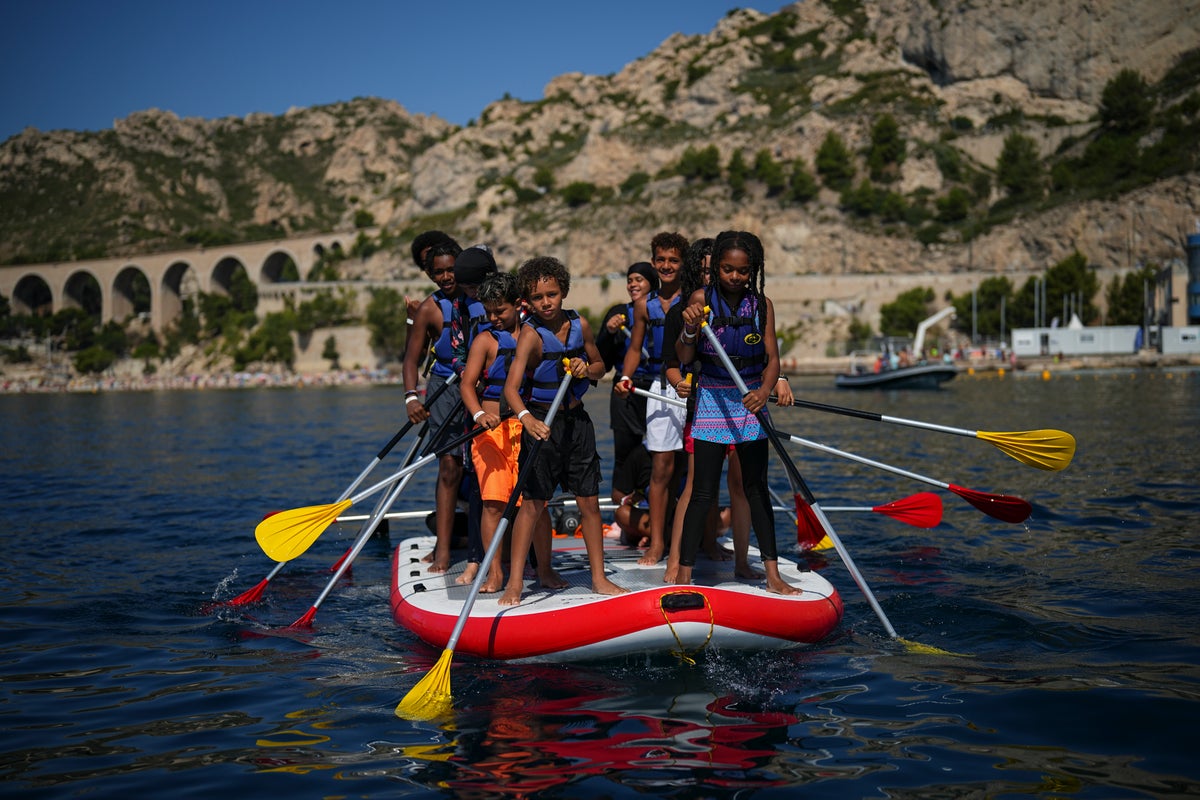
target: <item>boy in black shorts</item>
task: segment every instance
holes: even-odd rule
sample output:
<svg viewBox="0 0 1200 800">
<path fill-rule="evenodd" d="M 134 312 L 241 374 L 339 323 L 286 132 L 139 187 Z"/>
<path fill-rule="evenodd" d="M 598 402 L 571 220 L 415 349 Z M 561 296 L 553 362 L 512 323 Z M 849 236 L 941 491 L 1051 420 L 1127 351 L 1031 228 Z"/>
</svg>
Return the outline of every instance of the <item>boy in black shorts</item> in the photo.
<svg viewBox="0 0 1200 800">
<path fill-rule="evenodd" d="M 591 384 L 603 376 L 605 369 L 588 322 L 562 304 L 569 290 L 570 274 L 562 263 L 549 256 L 528 260 L 518 270 L 518 280 L 531 315 L 524 324 L 533 327 L 520 336 L 504 389 L 504 398 L 523 426 L 520 459 L 520 473 L 526 476 L 522 504 L 514 522 L 508 585 L 499 601 L 501 605 L 518 605 L 524 588 L 524 567 L 535 526 L 558 486 L 575 495 L 588 556 L 593 591 L 610 596 L 628 591 L 612 583 L 605 574 L 602 531 L 599 507 L 600 464 L 592 422 L 581 399 Z M 549 427 L 543 421 L 563 379 L 563 359 L 574 380 Z M 529 454 L 536 440 L 542 441 L 533 467 L 527 467 Z M 566 582 L 559 578 L 550 586 L 543 580 L 545 588 L 565 588 Z"/>
</svg>

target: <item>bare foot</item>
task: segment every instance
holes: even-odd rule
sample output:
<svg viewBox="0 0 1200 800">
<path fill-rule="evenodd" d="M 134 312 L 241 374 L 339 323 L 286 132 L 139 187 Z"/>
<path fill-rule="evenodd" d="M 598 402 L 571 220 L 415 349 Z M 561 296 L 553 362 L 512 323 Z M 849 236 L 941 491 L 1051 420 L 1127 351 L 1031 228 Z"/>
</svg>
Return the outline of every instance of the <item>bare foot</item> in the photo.
<svg viewBox="0 0 1200 800">
<path fill-rule="evenodd" d="M 598 594 L 612 596 L 628 593 L 628 589 L 616 585 L 605 577 L 597 579 L 593 576 L 592 585 L 592 591 Z"/>
<path fill-rule="evenodd" d="M 784 595 L 794 595 L 801 594 L 801 590 L 792 586 L 781 579 L 775 578 L 776 579 L 769 578 L 767 581 L 767 588 L 769 592 Z"/>
<path fill-rule="evenodd" d="M 520 604 L 521 592 L 522 591 L 510 588 L 506 590 L 499 600 L 498 603 L 503 606 L 512 606 Z"/>
<path fill-rule="evenodd" d="M 735 576 L 738 578 L 753 580 L 758 580 L 764 578 L 764 573 L 760 572 L 752 567 L 748 562 L 739 562 L 735 568 Z"/>
<path fill-rule="evenodd" d="M 473 582 L 478 572 L 479 564 L 474 562 L 469 562 L 461 575 L 456 578 L 455 582 L 460 585 L 465 585 Z"/>
<path fill-rule="evenodd" d="M 570 584 L 564 579 L 554 569 L 550 569 L 545 573 L 538 572 L 538 582 L 541 587 L 546 589 L 553 590 L 568 588 Z"/>
<path fill-rule="evenodd" d="M 664 572 L 663 582 L 667 584 L 675 584 L 679 568 L 678 563 L 672 563 L 669 559 Z"/>
<path fill-rule="evenodd" d="M 677 585 L 687 585 L 692 583 L 692 567 L 687 567 L 680 565 L 677 570 L 674 582 Z"/>
<path fill-rule="evenodd" d="M 662 559 L 664 548 L 661 544 L 657 546 L 651 544 L 643 555 L 639 560 L 637 564 L 645 566 L 654 566 Z"/>
<path fill-rule="evenodd" d="M 428 571 L 432 573 L 444 573 L 448 571 L 450 566 L 450 559 L 448 554 L 444 556 L 435 557 L 433 561 L 428 568 Z"/>
<path fill-rule="evenodd" d="M 422 557 L 421 561 L 426 563 L 434 561 L 434 551 L 431 551 Z"/>
<path fill-rule="evenodd" d="M 504 582 L 502 576 L 497 577 L 491 577 L 482 584 L 480 588 L 480 593 L 487 593 L 489 594 L 499 592 L 504 586 Z"/>
</svg>

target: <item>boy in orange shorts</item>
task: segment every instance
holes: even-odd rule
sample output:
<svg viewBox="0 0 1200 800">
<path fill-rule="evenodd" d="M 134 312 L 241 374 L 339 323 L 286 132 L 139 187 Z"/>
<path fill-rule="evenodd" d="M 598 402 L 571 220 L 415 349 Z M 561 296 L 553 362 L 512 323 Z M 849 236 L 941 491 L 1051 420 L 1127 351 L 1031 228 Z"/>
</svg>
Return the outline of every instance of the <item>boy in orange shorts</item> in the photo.
<svg viewBox="0 0 1200 800">
<path fill-rule="evenodd" d="M 479 287 L 477 298 L 485 308 L 491 327 L 488 335 L 479 335 L 472 343 L 462 375 L 461 392 L 464 408 L 476 423 L 488 430 L 473 441 L 472 457 L 483 503 L 480 527 L 484 550 L 488 548 L 516 483 L 522 426 L 515 418 L 502 418 L 503 388 L 521 331 L 519 308 L 520 292 L 515 274 L 501 273 L 488 277 Z M 551 548 L 549 516 L 543 514 L 534 536 L 533 547 L 538 566 L 539 581 L 556 586 L 561 582 L 550 568 Z M 501 558 L 492 561 L 487 579 L 481 584 L 480 592 L 495 593 L 505 586 Z M 480 564 L 471 561 L 456 582 L 464 584 L 474 581 Z"/>
</svg>

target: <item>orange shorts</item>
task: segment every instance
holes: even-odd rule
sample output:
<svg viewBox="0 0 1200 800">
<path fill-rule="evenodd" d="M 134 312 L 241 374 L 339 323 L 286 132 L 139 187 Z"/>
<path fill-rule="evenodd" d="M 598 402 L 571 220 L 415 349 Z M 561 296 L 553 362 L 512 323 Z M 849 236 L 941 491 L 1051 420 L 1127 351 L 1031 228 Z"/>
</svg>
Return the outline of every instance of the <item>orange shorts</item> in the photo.
<svg viewBox="0 0 1200 800">
<path fill-rule="evenodd" d="M 480 488 L 482 500 L 508 502 L 516 485 L 522 429 L 521 423 L 514 419 L 506 419 L 496 428 L 477 435 L 472 446 L 472 458 Z"/>
</svg>

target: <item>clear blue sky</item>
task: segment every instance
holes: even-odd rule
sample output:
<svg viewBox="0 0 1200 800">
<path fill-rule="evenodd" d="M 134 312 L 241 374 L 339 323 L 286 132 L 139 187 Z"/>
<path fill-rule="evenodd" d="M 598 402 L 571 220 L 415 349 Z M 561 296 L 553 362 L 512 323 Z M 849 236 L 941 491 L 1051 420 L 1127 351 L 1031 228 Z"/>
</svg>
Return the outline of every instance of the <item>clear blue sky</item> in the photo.
<svg viewBox="0 0 1200 800">
<path fill-rule="evenodd" d="M 392 0 L 0 0 L 0 142 L 31 126 L 41 129 L 103 130 L 134 111 L 157 108 L 208 119 L 259 112 L 278 114 L 289 109 L 370 96 L 396 100 L 411 112 L 432 113 L 461 126 L 506 92 L 522 100 L 538 100 L 548 80 L 567 71 L 606 75 L 652 50 L 672 33 L 706 33 L 737 3 L 733 0 L 528 0 Z M 780 0 L 756 0 L 739 4 L 771 14 L 789 3 Z"/>
</svg>

